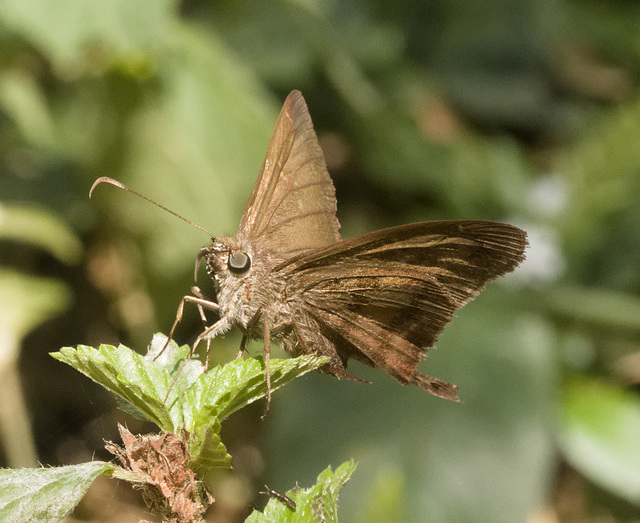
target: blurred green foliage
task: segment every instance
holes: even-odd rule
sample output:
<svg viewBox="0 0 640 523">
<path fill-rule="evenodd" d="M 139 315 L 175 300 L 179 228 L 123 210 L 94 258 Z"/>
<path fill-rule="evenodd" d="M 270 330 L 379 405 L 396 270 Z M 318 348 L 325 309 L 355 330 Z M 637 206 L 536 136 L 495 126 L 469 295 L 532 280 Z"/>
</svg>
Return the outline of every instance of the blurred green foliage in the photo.
<svg viewBox="0 0 640 523">
<path fill-rule="evenodd" d="M 233 233 L 257 175 L 281 101 L 291 89 L 300 89 L 306 98 L 337 189 L 343 237 L 403 222 L 440 218 L 484 218 L 510 221 L 529 231 L 531 246 L 526 264 L 462 311 L 442 336 L 423 370 L 461 386 L 462 407 L 399 386 L 381 373 L 355 366 L 352 372 L 375 382 L 369 387 L 314 375 L 291 384 L 276 400 L 265 424 L 241 412 L 222 427 L 236 471 L 222 478 L 231 499 L 216 502 L 226 521 L 243 520 L 263 483 L 282 491 L 312 482 L 317 471 L 353 458 L 360 466 L 339 500 L 344 521 L 421 521 L 626 521 L 640 519 L 636 474 L 628 471 L 640 454 L 640 443 L 634 438 L 640 406 L 640 142 L 640 9 L 627 0 L 537 0 L 329 1 L 232 2 L 111 0 L 91 3 L 76 0 L 6 0 L 0 4 L 0 204 L 45 209 L 83 241 L 82 249 L 61 232 L 25 215 L 0 241 L 0 261 L 5 269 L 64 282 L 75 300 L 65 316 L 45 323 L 23 339 L 21 367 L 42 462 L 57 465 L 100 450 L 102 438 L 115 438 L 112 405 L 45 357 L 63 345 L 120 342 L 141 347 L 156 329 L 168 330 L 179 301 L 192 284 L 193 259 L 207 237 L 146 203 L 111 187 L 100 187 L 89 202 L 88 189 L 97 176 L 112 176 L 216 233 Z M 212 360 L 225 361 L 237 353 L 237 335 L 214 342 Z M 177 334 L 185 342 L 202 326 L 196 312 L 189 311 Z M 613 453 L 601 425 L 613 423 L 622 444 Z M 52 246 L 75 258 L 84 250 L 82 266 L 67 265 Z M 100 520 L 100 504 L 94 496 L 82 514 Z M 33 230 L 43 232 L 36 243 L 28 238 Z"/>
</svg>

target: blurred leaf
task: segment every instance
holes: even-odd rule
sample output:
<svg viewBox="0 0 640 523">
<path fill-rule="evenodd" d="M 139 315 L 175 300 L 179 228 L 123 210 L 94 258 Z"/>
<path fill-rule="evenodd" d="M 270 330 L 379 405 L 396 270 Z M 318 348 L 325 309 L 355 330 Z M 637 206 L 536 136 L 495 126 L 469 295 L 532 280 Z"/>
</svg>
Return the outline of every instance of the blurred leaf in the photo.
<svg viewBox="0 0 640 523">
<path fill-rule="evenodd" d="M 569 205 L 558 228 L 565 238 L 565 249 L 570 257 L 584 257 L 585 250 L 590 250 L 592 244 L 597 244 L 600 237 L 608 234 L 607 229 L 610 217 L 618 214 L 637 204 L 640 188 L 640 150 L 637 146 L 636 138 L 640 133 L 640 97 L 636 94 L 634 98 L 610 111 L 603 114 L 597 123 L 589 127 L 577 143 L 563 155 L 558 156 L 555 169 L 564 174 L 570 186 L 570 194 Z"/>
<path fill-rule="evenodd" d="M 449 149 L 452 164 L 451 171 L 447 177 L 445 191 L 446 197 L 454 207 L 456 214 L 462 217 L 480 216 L 501 220 L 507 212 L 519 211 L 530 187 L 529 182 L 531 173 L 523 151 L 516 141 L 506 137 L 491 140 L 476 136 L 466 136 Z"/>
<path fill-rule="evenodd" d="M 394 469 L 388 467 L 379 469 L 376 475 L 375 482 L 371 489 L 367 494 L 366 502 L 362 506 L 362 512 L 358 514 L 354 521 L 365 523 L 387 523 L 391 521 L 406 521 L 406 494 L 408 487 L 406 483 L 406 477 L 399 467 Z"/>
<path fill-rule="evenodd" d="M 60 260 L 68 264 L 74 264 L 79 262 L 82 255 L 82 246 L 81 242 L 72 229 L 55 214 L 45 209 L 30 205 L 2 204 L 0 208 L 0 239 L 8 239 L 31 244 L 45 250 Z"/>
<path fill-rule="evenodd" d="M 84 464 L 53 468 L 31 469 L 0 469 L 0 520 L 7 522 L 40 522 L 45 523 L 60 521 L 68 515 L 83 497 L 97 476 L 110 473 L 115 469 L 111 463 L 99 462 L 82 463 Z"/>
<path fill-rule="evenodd" d="M 338 521 L 338 512 L 337 507 L 338 495 L 355 470 L 356 466 L 352 460 L 344 463 L 333 472 L 329 466 L 318 476 L 316 485 L 307 489 L 294 488 L 284 494 L 295 502 L 297 508 L 293 509 L 276 497 L 272 497 L 262 513 L 254 510 L 250 516 L 246 519 L 244 523 L 269 523 L 273 522 L 308 523 L 334 523 Z"/>
<path fill-rule="evenodd" d="M 601 53 L 605 53 L 618 61 L 623 61 L 637 64 L 640 59 L 640 50 L 637 44 L 638 35 L 637 30 L 640 20 L 640 13 L 635 2 L 618 2 L 586 0 L 563 2 L 564 8 L 568 10 L 563 18 L 567 28 L 577 40 L 587 42 Z"/>
<path fill-rule="evenodd" d="M 69 291 L 63 283 L 53 280 L 30 276 L 8 269 L 0 268 L 0 327 L 7 332 L 17 341 L 22 338 L 35 327 L 65 309 L 70 301 Z"/>
<path fill-rule="evenodd" d="M 76 67 L 83 61 L 86 67 L 95 67 L 101 54 L 95 51 L 103 47 L 115 50 L 118 54 L 135 53 L 163 42 L 170 27 L 170 16 L 175 8 L 173 0 L 165 0 L 149 3 L 142 0 L 107 0 L 103 2 L 85 2 L 81 0 L 42 0 L 34 1 L 5 0 L 0 5 L 0 22 L 7 28 L 21 35 L 46 54 L 53 63 L 59 66 Z"/>
<path fill-rule="evenodd" d="M 575 378 L 566 383 L 559 436 L 560 445 L 567 460 L 576 468 L 597 484 L 632 503 L 640 506 L 640 397 L 617 386 L 592 379 L 584 378 Z"/>
<path fill-rule="evenodd" d="M 33 76 L 23 70 L 4 70 L 0 82 L 0 104 L 7 113 L 11 117 L 25 139 L 29 142 L 44 148 L 52 147 L 54 140 L 54 124 L 43 92 Z"/>
<path fill-rule="evenodd" d="M 634 333 L 640 333 L 640 298 L 630 294 L 602 289 L 562 285 L 557 285 L 552 288 L 546 289 L 543 296 L 543 301 L 551 312 L 560 316 L 583 324 L 590 328 L 596 327 L 604 328 L 617 333 L 623 332 Z"/>
</svg>

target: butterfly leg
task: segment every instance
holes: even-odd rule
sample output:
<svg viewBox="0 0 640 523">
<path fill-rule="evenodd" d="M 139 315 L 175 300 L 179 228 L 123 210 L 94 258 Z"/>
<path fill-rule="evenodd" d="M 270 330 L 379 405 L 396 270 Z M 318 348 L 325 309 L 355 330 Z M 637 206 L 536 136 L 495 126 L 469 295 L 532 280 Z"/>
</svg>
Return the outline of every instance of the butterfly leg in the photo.
<svg viewBox="0 0 640 523">
<path fill-rule="evenodd" d="M 202 292 L 198 286 L 192 286 L 191 289 L 192 294 L 197 298 L 206 301 Z M 196 303 L 201 318 L 206 327 L 207 318 L 204 313 L 204 306 L 200 303 Z M 216 305 L 215 309 L 208 309 L 217 311 L 219 307 L 215 304 Z M 210 303 L 214 303 L 216 302 L 208 302 Z"/>
<path fill-rule="evenodd" d="M 248 339 L 247 335 L 243 335 L 240 345 L 240 349 L 236 357 L 236 359 L 238 359 L 242 357 L 243 353 L 247 350 L 246 347 L 246 343 Z"/>
<path fill-rule="evenodd" d="M 206 318 L 204 314 L 204 309 L 215 311 L 217 312 L 220 309 L 217 303 L 204 298 L 198 287 L 193 287 L 192 290 L 195 295 L 184 295 L 178 307 L 175 319 L 170 331 L 167 341 L 162 349 L 156 357 L 157 358 L 165 350 L 169 343 L 173 338 L 174 332 L 183 315 L 184 305 L 188 302 L 196 304 L 204 323 L 206 322 Z M 195 351 L 195 345 L 191 352 Z"/>
<path fill-rule="evenodd" d="M 205 323 L 206 319 L 203 308 L 205 309 L 217 312 L 219 309 L 218 303 L 205 299 L 198 288 L 195 287 L 191 290 L 198 293 L 195 295 L 187 295 L 183 297 L 180 303 L 176 314 L 176 318 L 171 328 L 169 338 L 172 339 L 175 329 L 182 318 L 185 303 L 187 302 L 196 304 L 200 312 L 201 317 Z"/>
<path fill-rule="evenodd" d="M 267 404 L 264 413 L 261 418 L 264 419 L 269 411 L 271 400 L 271 385 L 270 362 L 270 329 L 268 321 L 264 322 L 263 338 L 264 342 L 265 362 L 265 372 L 267 392 Z"/>
<path fill-rule="evenodd" d="M 192 348 L 192 352 L 196 352 L 195 351 L 200 342 L 204 340 L 210 340 L 223 333 L 227 331 L 231 328 L 231 324 L 226 317 L 222 317 L 212 325 L 206 328 L 195 340 Z"/>
<path fill-rule="evenodd" d="M 165 345 L 156 358 L 165 350 L 173 336 L 173 333 L 182 316 L 184 304 L 188 302 L 197 304 L 202 316 L 204 316 L 203 308 L 215 311 L 219 310 L 218 304 L 200 297 L 187 295 L 183 297 L 180 303 L 177 314 L 168 339 Z M 226 318 L 221 318 L 216 322 L 205 329 L 196 339 L 190 351 L 189 358 L 194 353 L 198 345 L 203 339 L 207 339 L 207 350 L 205 368 L 208 368 L 208 361 L 210 344 L 210 340 L 217 335 L 229 329 L 230 325 Z M 182 369 L 188 360 L 187 357 L 183 362 L 168 390 L 164 401 L 166 402 L 170 392 L 176 380 Z M 198 294 L 202 294 L 196 287 Z"/>
<path fill-rule="evenodd" d="M 207 319 L 205 314 L 203 305 L 201 303 L 197 303 L 197 307 L 203 324 L 203 328 L 207 328 Z M 206 340 L 207 345 L 205 359 L 205 371 L 208 370 L 211 343 L 211 339 Z M 195 297 L 205 300 L 204 296 L 202 292 L 198 286 L 194 286 L 190 289 Z M 216 305 L 216 312 L 218 309 Z"/>
<path fill-rule="evenodd" d="M 249 322 L 246 328 L 246 331 L 249 332 L 254 328 L 263 313 L 259 309 Z M 249 338 L 247 334 L 243 334 L 243 336 L 240 345 L 240 349 L 236 357 L 236 359 L 240 358 L 246 350 L 246 343 Z"/>
</svg>

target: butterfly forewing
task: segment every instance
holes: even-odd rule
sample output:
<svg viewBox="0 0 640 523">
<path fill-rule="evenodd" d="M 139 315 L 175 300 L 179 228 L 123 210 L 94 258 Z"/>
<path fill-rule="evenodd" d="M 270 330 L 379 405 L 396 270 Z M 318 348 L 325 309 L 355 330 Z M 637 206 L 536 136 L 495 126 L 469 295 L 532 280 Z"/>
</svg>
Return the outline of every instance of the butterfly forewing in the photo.
<svg viewBox="0 0 640 523">
<path fill-rule="evenodd" d="M 239 239 L 246 239 L 264 243 L 278 258 L 287 259 L 306 251 L 322 248 L 339 240 L 339 225 L 336 215 L 336 205 L 335 190 L 326 167 L 324 157 L 319 145 L 305 101 L 299 91 L 293 91 L 285 101 L 272 136 L 261 172 L 243 215 L 238 235 Z"/>
<path fill-rule="evenodd" d="M 378 231 L 343 241 L 319 251 L 301 256 L 281 266 L 281 270 L 289 273 L 288 293 L 298 296 L 307 314 L 311 315 L 334 342 L 343 359 L 353 358 L 380 368 L 402 383 L 414 382 L 426 389 L 437 380 L 421 384 L 416 369 L 427 348 L 433 344 L 456 310 L 475 297 L 488 282 L 514 269 L 522 260 L 526 242 L 526 233 L 515 227 L 500 223 L 480 221 L 443 221 L 412 224 Z M 442 392 L 429 390 L 438 395 L 455 396 L 455 388 Z"/>
</svg>

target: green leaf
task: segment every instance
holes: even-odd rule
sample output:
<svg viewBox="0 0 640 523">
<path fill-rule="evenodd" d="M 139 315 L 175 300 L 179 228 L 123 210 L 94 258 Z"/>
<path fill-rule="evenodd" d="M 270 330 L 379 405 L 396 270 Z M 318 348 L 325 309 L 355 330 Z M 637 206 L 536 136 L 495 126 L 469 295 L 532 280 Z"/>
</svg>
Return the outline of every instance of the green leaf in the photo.
<svg viewBox="0 0 640 523">
<path fill-rule="evenodd" d="M 157 334 L 152 341 L 149 355 L 143 356 L 124 346 L 101 345 L 98 349 L 81 345 L 76 348 L 66 347 L 51 356 L 68 364 L 117 395 L 124 402 L 123 409 L 141 419 L 152 421 L 167 432 L 177 432 L 184 424 L 177 400 L 204 370 L 201 364 L 197 359 L 186 360 L 191 350 L 188 346 L 179 347 L 172 341 L 161 357 L 154 361 L 154 357 L 164 345 L 166 337 Z"/>
<path fill-rule="evenodd" d="M 202 474 L 212 467 L 231 468 L 231 459 L 220 439 L 220 421 L 239 409 L 266 396 L 266 377 L 263 359 L 237 359 L 225 365 L 217 367 L 206 373 L 180 397 L 181 408 L 185 422 L 185 427 L 190 434 L 189 446 L 193 459 L 191 467 Z M 271 381 L 272 392 L 299 376 L 317 368 L 326 362 L 326 358 L 303 356 L 292 359 L 274 359 L 270 361 Z"/>
<path fill-rule="evenodd" d="M 69 514 L 79 502 L 98 475 L 110 473 L 116 468 L 111 464 L 104 462 L 90 462 L 83 464 L 53 468 L 31 469 L 0 469 L 0 521 L 23 522 L 46 522 L 59 521 Z"/>
<path fill-rule="evenodd" d="M 610 384 L 586 378 L 575 378 L 568 383 L 566 387 L 561 421 L 560 444 L 568 461 L 595 483 L 635 504 L 640 504 L 640 409 L 640 399 L 637 395 Z"/>
<path fill-rule="evenodd" d="M 50 147 L 55 143 L 55 125 L 47 103 L 47 98 L 37 79 L 23 70 L 15 68 L 4 69 L 0 84 L 0 104 L 15 124 L 27 141 L 45 148 Z M 33 224 L 29 219 L 26 223 L 17 221 L 19 228 L 16 235 L 22 235 L 20 230 L 24 225 L 29 230 Z M 43 239 L 55 246 L 55 235 L 47 239 L 43 234 Z M 37 235 L 42 235 L 42 231 L 35 229 Z M 12 231 L 8 226 L 7 230 Z"/>
<path fill-rule="evenodd" d="M 88 62 L 87 49 L 90 45 L 98 49 L 111 49 L 123 55 L 139 52 L 141 48 L 147 47 L 165 40 L 164 36 L 170 28 L 170 16 L 173 2 L 165 1 L 149 3 L 138 0 L 113 0 L 106 2 L 86 3 L 75 0 L 47 0 L 36 2 L 23 2 L 15 0 L 0 3 L 0 20 L 2 24 L 26 39 L 59 66 L 69 67 L 73 64 Z"/>
<path fill-rule="evenodd" d="M 319 521 L 330 523 L 338 521 L 337 508 L 338 495 L 355 470 L 356 465 L 352 460 L 344 463 L 333 472 L 329 466 L 318 476 L 316 485 L 308 489 L 301 489 L 295 488 L 286 492 L 286 496 L 295 502 L 297 508 L 293 509 L 275 497 L 270 500 L 262 513 L 255 510 L 245 521 L 245 523 L 269 523 L 273 522 L 310 523 L 315 523 Z"/>
<path fill-rule="evenodd" d="M 124 410 L 141 419 L 152 421 L 166 432 L 177 432 L 185 428 L 190 434 L 189 447 L 194 453 L 194 467 L 230 467 L 230 458 L 219 438 L 220 421 L 242 407 L 266 396 L 266 384 L 265 365 L 262 359 L 237 359 L 223 366 L 218 366 L 205 373 L 201 362 L 190 357 L 190 346 L 179 347 L 172 341 L 160 355 L 167 339 L 164 335 L 156 334 L 152 340 L 148 354 L 143 356 L 124 346 L 101 345 L 98 349 L 81 345 L 76 348 L 66 347 L 51 356 L 70 365 L 117 395 Z M 290 381 L 325 364 L 328 359 L 311 356 L 289 359 L 271 359 L 271 390 L 275 391 Z"/>
<path fill-rule="evenodd" d="M 63 283 L 53 280 L 30 276 L 12 270 L 0 268 L 0 328 L 11 335 L 15 341 L 25 336 L 31 329 L 63 310 L 70 301 L 70 295 L 68 289 Z"/>
<path fill-rule="evenodd" d="M 74 264 L 79 262 L 82 255 L 82 243 L 76 235 L 59 216 L 45 209 L 32 205 L 13 205 L 3 204 L 0 208 L 0 238 L 13 240 L 32 244 L 46 251 L 61 261 L 68 264 Z"/>
<path fill-rule="evenodd" d="M 237 359 L 222 366 L 215 367 L 201 377 L 197 383 L 187 391 L 184 398 L 191 411 L 191 425 L 187 422 L 186 427 L 189 431 L 201 416 L 200 409 L 211 409 L 212 414 L 221 420 L 243 407 L 266 396 L 267 392 L 264 360 L 260 358 L 252 358 L 247 360 Z M 312 356 L 301 356 L 296 358 L 278 359 L 270 359 L 271 391 L 275 391 L 287 383 L 327 363 L 328 358 Z"/>
<path fill-rule="evenodd" d="M 564 285 L 558 285 L 554 288 L 546 289 L 543 298 L 546 306 L 554 313 L 566 318 L 594 327 L 600 327 L 614 331 L 626 331 L 632 333 L 640 333 L 640 298 L 629 293 L 625 293 L 608 290 Z"/>
<path fill-rule="evenodd" d="M 216 468 L 231 468 L 231 457 L 227 452 L 226 447 L 222 442 L 220 436 L 221 424 L 219 420 L 212 416 L 204 418 L 204 423 L 198 425 L 197 430 L 192 433 L 189 442 L 189 449 L 192 459 L 190 467 L 202 476 L 206 474 L 209 469 Z"/>
</svg>

